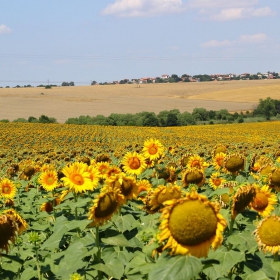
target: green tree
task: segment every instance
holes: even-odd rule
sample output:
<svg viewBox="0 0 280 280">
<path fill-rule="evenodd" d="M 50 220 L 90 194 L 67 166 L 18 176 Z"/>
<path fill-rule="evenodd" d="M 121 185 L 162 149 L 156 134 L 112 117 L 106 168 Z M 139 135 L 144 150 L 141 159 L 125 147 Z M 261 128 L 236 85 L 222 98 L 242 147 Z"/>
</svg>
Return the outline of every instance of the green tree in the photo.
<svg viewBox="0 0 280 280">
<path fill-rule="evenodd" d="M 148 112 L 144 115 L 142 123 L 143 126 L 147 126 L 152 127 L 159 126 L 159 122 L 157 117 L 156 117 L 155 113 L 148 113 Z"/>
<path fill-rule="evenodd" d="M 192 114 L 194 117 L 196 121 L 207 121 L 209 119 L 209 115 L 208 111 L 204 108 L 194 108 Z"/>
<path fill-rule="evenodd" d="M 178 126 L 178 119 L 176 114 L 171 112 L 169 113 L 168 113 L 167 117 L 166 126 Z"/>
<path fill-rule="evenodd" d="M 269 97 L 268 98 L 259 100 L 259 104 L 257 108 L 254 112 L 254 116 L 255 115 L 259 114 L 264 115 L 267 120 L 270 120 L 273 115 L 274 117 L 277 113 L 277 109 L 275 105 L 275 100 L 274 100 Z"/>
</svg>

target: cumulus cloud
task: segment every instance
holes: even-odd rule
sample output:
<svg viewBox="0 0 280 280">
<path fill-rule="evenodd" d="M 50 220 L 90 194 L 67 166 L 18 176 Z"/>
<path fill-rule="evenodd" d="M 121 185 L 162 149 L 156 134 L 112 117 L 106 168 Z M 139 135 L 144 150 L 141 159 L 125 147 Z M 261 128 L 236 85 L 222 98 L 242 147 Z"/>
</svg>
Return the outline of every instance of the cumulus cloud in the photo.
<svg viewBox="0 0 280 280">
<path fill-rule="evenodd" d="M 11 32 L 11 29 L 5 25 L 3 24 L 1 24 L 0 27 L 0 34 L 6 34 Z"/>
<path fill-rule="evenodd" d="M 268 40 L 268 36 L 264 33 L 256 33 L 258 34 L 248 35 L 243 35 L 239 36 L 239 38 L 235 40 L 225 40 L 221 41 L 213 40 L 208 41 L 200 45 L 204 48 L 214 48 L 230 46 L 238 46 L 246 44 L 259 44 L 267 41 Z"/>
<path fill-rule="evenodd" d="M 122 17 L 138 17 L 153 16 L 174 13 L 179 13 L 184 11 L 185 7 L 182 0 L 116 0 L 114 4 L 109 4 L 102 12 L 103 15 L 114 15 Z"/>
<path fill-rule="evenodd" d="M 258 9 L 250 8 L 237 8 L 223 9 L 218 13 L 210 16 L 209 19 L 219 21 L 223 21 L 239 19 L 246 18 L 256 17 L 271 16 L 275 15 L 275 13 L 268 7 L 265 7 L 261 8 L 256 8 Z"/>
<path fill-rule="evenodd" d="M 187 8 L 198 10 L 198 12 L 204 19 L 218 21 L 236 20 L 238 19 L 256 17 L 273 16 L 277 14 L 273 11 L 272 11 L 270 7 L 258 7 L 259 3 L 259 0 L 245 0 L 247 1 L 241 0 L 229 1 L 221 0 L 189 0 L 187 4 Z"/>
</svg>

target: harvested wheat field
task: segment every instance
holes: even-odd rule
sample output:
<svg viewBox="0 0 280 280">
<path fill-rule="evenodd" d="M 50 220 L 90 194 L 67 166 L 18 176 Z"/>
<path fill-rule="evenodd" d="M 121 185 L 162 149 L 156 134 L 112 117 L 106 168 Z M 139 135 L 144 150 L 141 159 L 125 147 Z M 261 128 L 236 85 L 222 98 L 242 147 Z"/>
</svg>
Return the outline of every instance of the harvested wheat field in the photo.
<svg viewBox="0 0 280 280">
<path fill-rule="evenodd" d="M 38 117 L 43 114 L 52 117 L 56 118 L 58 122 L 63 123 L 70 117 L 77 117 L 81 115 L 87 115 L 92 116 L 101 115 L 108 116 L 112 113 L 135 113 L 145 111 L 158 113 L 164 110 L 179 109 L 181 113 L 186 111 L 191 112 L 195 108 L 204 108 L 208 110 L 215 110 L 226 109 L 230 111 L 252 110 L 256 107 L 260 98 L 270 97 L 274 99 L 280 99 L 280 80 L 270 80 L 213 82 L 187 83 L 157 84 L 144 84 L 139 86 L 134 84 L 118 85 L 106 85 L 63 87 L 54 87 L 51 89 L 37 88 L 0 88 L 0 119 L 8 119 L 11 121 L 20 117 L 27 118 L 30 116 Z"/>
</svg>

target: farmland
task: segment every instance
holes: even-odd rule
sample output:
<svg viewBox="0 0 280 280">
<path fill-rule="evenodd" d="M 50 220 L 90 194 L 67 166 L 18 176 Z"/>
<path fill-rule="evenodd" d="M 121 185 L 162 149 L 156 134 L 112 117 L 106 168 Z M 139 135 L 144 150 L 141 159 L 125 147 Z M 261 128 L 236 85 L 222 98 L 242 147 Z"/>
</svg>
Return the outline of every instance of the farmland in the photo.
<svg viewBox="0 0 280 280">
<path fill-rule="evenodd" d="M 1 279 L 105 279 L 176 279 L 180 280 L 197 279 L 276 279 L 279 275 L 278 263 L 280 226 L 279 213 L 280 161 L 279 122 L 155 128 L 25 123 L 0 123 L 0 227 Z"/>
<path fill-rule="evenodd" d="M 280 80 L 264 80 L 244 81 L 240 81 L 218 82 L 184 83 L 160 84 L 143 84 L 139 87 L 133 84 L 123 85 L 106 85 L 63 87 L 54 87 L 51 89 L 37 88 L 0 88 L 0 119 L 8 119 L 11 121 L 18 118 L 27 118 L 30 116 L 38 117 L 42 114 L 56 118 L 59 123 L 63 123 L 69 118 L 84 115 L 94 116 L 99 115 L 109 116 L 112 113 L 135 113 L 145 111 L 158 113 L 164 110 L 178 109 L 182 112 L 186 111 L 191 112 L 195 108 L 204 108 L 208 110 L 215 110 L 226 109 L 232 112 L 251 110 L 256 107 L 260 98 L 267 98 L 278 99 L 280 92 Z"/>
</svg>

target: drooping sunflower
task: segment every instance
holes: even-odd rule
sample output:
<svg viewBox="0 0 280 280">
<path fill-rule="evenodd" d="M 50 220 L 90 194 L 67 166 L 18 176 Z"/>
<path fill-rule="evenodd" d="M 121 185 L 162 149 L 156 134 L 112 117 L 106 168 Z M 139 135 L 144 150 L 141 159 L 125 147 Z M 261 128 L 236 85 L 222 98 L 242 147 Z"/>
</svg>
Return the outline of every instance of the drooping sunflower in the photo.
<svg viewBox="0 0 280 280">
<path fill-rule="evenodd" d="M 222 177 L 221 176 L 220 172 L 216 172 L 212 173 L 210 178 L 209 181 L 210 186 L 215 190 L 220 187 L 221 187 L 224 182 L 226 182 L 226 180 Z"/>
<path fill-rule="evenodd" d="M 142 152 L 144 157 L 147 158 L 149 158 L 151 160 L 156 160 L 162 156 L 164 152 L 164 147 L 158 140 L 154 139 L 151 138 L 151 139 L 145 141 L 144 144 Z"/>
<path fill-rule="evenodd" d="M 84 163 L 79 162 L 75 162 L 63 168 L 62 172 L 63 172 L 65 176 L 61 179 L 64 183 L 65 186 L 69 187 L 70 190 L 75 192 L 76 193 L 80 193 L 89 190 L 93 190 L 93 186 L 92 181 L 91 181 L 89 172 L 86 171 L 88 166 Z"/>
<path fill-rule="evenodd" d="M 114 214 L 119 211 L 120 208 L 123 203 L 125 197 L 121 194 L 120 189 L 112 189 L 105 192 L 101 192 L 98 196 L 93 202 L 93 206 L 90 208 L 88 220 L 93 220 L 90 224 L 89 226 L 100 226 L 109 221 Z"/>
<path fill-rule="evenodd" d="M 259 186 L 255 185 L 256 190 L 256 194 L 253 200 L 250 204 L 250 207 L 257 211 L 260 216 L 265 217 L 269 216 L 270 214 L 274 209 L 273 205 L 278 203 L 277 202 L 277 198 L 276 194 L 272 193 L 271 190 L 268 185 L 265 185 L 260 188 Z"/>
<path fill-rule="evenodd" d="M 227 147 L 225 145 L 221 144 L 217 144 L 213 149 L 212 151 L 212 155 L 213 159 L 218 153 L 221 153 L 226 154 L 227 152 Z"/>
<path fill-rule="evenodd" d="M 122 173 L 121 169 L 118 167 L 114 165 L 112 167 L 111 165 L 106 175 L 106 179 L 107 177 L 108 179 L 113 177 L 118 174 Z"/>
<path fill-rule="evenodd" d="M 124 171 L 129 174 L 133 174 L 138 175 L 142 173 L 146 168 L 145 158 L 141 155 L 136 152 L 127 152 L 124 157 L 122 161 Z"/>
<path fill-rule="evenodd" d="M 218 171 L 223 169 L 224 165 L 224 160 L 226 156 L 226 154 L 221 152 L 219 153 L 218 153 L 214 156 L 212 160 L 214 168 Z"/>
<path fill-rule="evenodd" d="M 193 155 L 192 153 L 189 153 L 185 154 L 181 157 L 179 161 L 179 165 L 183 168 L 185 168 L 187 165 L 190 157 L 194 156 Z"/>
<path fill-rule="evenodd" d="M 6 199 L 11 199 L 11 200 L 15 197 L 17 189 L 13 182 L 6 178 L 5 178 L 1 180 L 0 185 L 0 198 L 1 196 Z"/>
<path fill-rule="evenodd" d="M 234 154 L 230 154 L 225 157 L 224 161 L 224 165 L 225 169 L 229 172 L 234 173 L 238 172 L 239 170 L 243 170 L 244 168 L 245 162 L 245 158 L 243 155 L 236 153 Z"/>
<path fill-rule="evenodd" d="M 229 193 L 225 193 L 221 195 L 220 196 L 219 202 L 221 206 L 221 207 L 226 208 L 228 207 L 231 201 L 231 195 L 233 194 L 234 190 L 234 189 L 237 185 L 237 182 L 235 181 L 226 181 L 228 182 L 224 182 L 221 186 L 221 188 L 229 188 Z"/>
<path fill-rule="evenodd" d="M 280 253 L 280 217 L 275 215 L 272 215 L 267 217 L 260 221 L 260 222 L 257 228 L 254 232 L 255 237 L 257 241 L 259 249 L 263 251 L 265 253 L 271 253 L 275 255 L 279 255 Z"/>
<path fill-rule="evenodd" d="M 14 209 L 7 209 L 9 210 L 4 210 L 3 213 L 7 215 L 13 216 L 17 225 L 18 229 L 17 230 L 18 234 L 20 234 L 28 228 L 28 224 L 27 223 Z"/>
<path fill-rule="evenodd" d="M 42 172 L 39 177 L 38 180 L 39 184 L 41 184 L 43 188 L 47 191 L 52 191 L 57 187 L 59 186 L 57 172 L 53 170 L 47 170 L 43 172 Z"/>
<path fill-rule="evenodd" d="M 237 215 L 245 210 L 253 200 L 255 198 L 256 194 L 256 190 L 255 185 L 251 184 L 246 184 L 246 183 L 240 186 L 239 186 L 235 194 L 234 193 L 231 209 L 231 215 L 232 219 L 235 219 Z"/>
<path fill-rule="evenodd" d="M 183 195 L 182 191 L 179 186 L 170 184 L 166 185 L 168 186 L 159 185 L 156 189 L 151 189 L 146 198 L 144 201 L 145 205 L 145 210 L 150 213 L 154 213 L 158 211 L 161 207 L 162 208 L 165 201 L 173 199 L 178 199 L 183 197 Z"/>
<path fill-rule="evenodd" d="M 42 204 L 40 208 L 41 211 L 45 211 L 45 212 L 49 213 L 53 211 L 53 206 L 56 206 L 60 204 L 61 200 L 60 198 L 55 198 L 55 199 L 54 203 L 53 201 L 49 201 Z"/>
<path fill-rule="evenodd" d="M 269 185 L 274 187 L 278 187 L 279 189 L 280 185 L 280 168 L 273 168 L 271 173 L 268 175 L 269 179 Z"/>
<path fill-rule="evenodd" d="M 211 245 L 214 250 L 222 244 L 223 238 L 222 233 L 226 226 L 226 221 L 220 213 L 219 215 L 219 205 L 209 201 L 205 196 L 199 195 L 196 191 L 192 190 L 192 192 L 186 194 L 186 197 L 179 199 L 166 201 L 165 206 L 162 211 L 162 221 L 159 228 L 160 229 L 159 240 L 161 243 L 167 239 L 167 242 L 163 248 L 163 250 L 171 248 L 170 254 L 175 255 L 179 254 L 184 255 L 192 255 L 199 258 L 207 256 Z"/>
<path fill-rule="evenodd" d="M 9 250 L 9 242 L 14 243 L 17 235 L 18 227 L 14 216 L 7 214 L 3 214 L 1 215 L 0 216 L 0 250 L 2 251 L 5 250 L 7 254 Z M 1 256 L 1 251 L 0 253 Z"/>
<path fill-rule="evenodd" d="M 190 184 L 195 184 L 198 186 L 204 185 L 205 179 L 204 171 L 196 168 L 186 169 L 182 176 L 182 182 L 185 187 L 186 187 Z"/>
<path fill-rule="evenodd" d="M 119 189 L 122 195 L 124 196 L 125 200 L 129 200 L 137 197 L 138 191 L 138 186 L 134 177 L 130 176 L 126 176 L 126 174 L 124 173 L 119 173 L 121 174 L 117 174 L 111 178 L 106 181 L 108 185 L 108 188 L 115 189 Z"/>
</svg>

